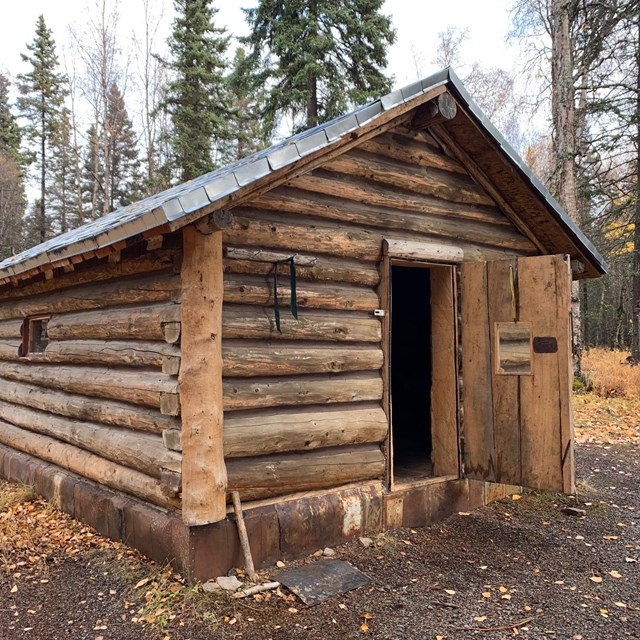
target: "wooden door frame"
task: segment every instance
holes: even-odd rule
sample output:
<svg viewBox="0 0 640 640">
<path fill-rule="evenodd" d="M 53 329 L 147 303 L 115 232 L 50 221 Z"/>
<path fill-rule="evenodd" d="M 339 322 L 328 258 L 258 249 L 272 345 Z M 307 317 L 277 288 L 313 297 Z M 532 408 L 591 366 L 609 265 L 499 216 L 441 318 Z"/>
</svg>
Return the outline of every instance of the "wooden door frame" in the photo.
<svg viewBox="0 0 640 640">
<path fill-rule="evenodd" d="M 449 405 L 447 409 L 449 420 L 453 420 L 453 427 L 445 437 L 439 438 L 436 445 L 433 428 L 434 402 L 431 403 L 432 452 L 437 445 L 443 451 L 450 450 L 444 464 L 434 463 L 434 477 L 461 477 L 459 428 L 459 395 L 457 349 L 459 333 L 457 323 L 458 311 L 457 304 L 456 265 L 462 261 L 462 252 L 454 248 L 431 244 L 384 240 L 379 293 L 384 315 L 382 319 L 383 383 L 383 394 L 382 405 L 388 420 L 388 434 L 383 448 L 386 461 L 385 485 L 390 491 L 396 487 L 394 472 L 392 408 L 391 389 L 391 266 L 402 266 L 429 269 L 431 274 L 436 273 L 448 274 L 449 285 L 447 294 L 451 299 L 451 321 L 448 350 L 450 369 L 446 375 L 450 381 Z M 433 289 L 431 297 L 432 312 L 432 323 L 431 332 L 432 338 L 434 333 L 433 318 Z M 434 377 L 432 353 L 432 382 Z"/>
</svg>

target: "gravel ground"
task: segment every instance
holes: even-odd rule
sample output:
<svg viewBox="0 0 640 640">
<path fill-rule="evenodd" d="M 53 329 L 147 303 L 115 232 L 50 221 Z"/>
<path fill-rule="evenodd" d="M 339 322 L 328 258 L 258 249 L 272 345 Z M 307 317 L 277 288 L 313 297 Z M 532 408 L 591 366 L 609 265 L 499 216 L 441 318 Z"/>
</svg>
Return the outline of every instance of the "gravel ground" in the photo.
<svg viewBox="0 0 640 640">
<path fill-rule="evenodd" d="M 43 639 L 230 639 L 307 638 L 327 640 L 366 637 L 381 639 L 498 639 L 511 637 L 586 640 L 640 639 L 640 472 L 640 455 L 636 446 L 588 444 L 577 449 L 579 500 L 548 494 L 528 494 L 517 500 L 509 499 L 423 529 L 394 531 L 377 537 L 368 549 L 357 541 L 335 548 L 336 557 L 350 562 L 373 579 L 370 585 L 310 608 L 285 591 L 233 601 L 225 594 L 209 594 L 187 583 L 167 569 L 159 568 L 122 545 L 106 541 L 38 499 L 5 508 L 0 515 L 0 639 Z M 576 505 L 586 510 L 586 517 L 565 516 L 561 508 Z M 278 567 L 260 576 L 277 580 Z M 302 562 L 326 561 L 314 555 Z"/>
</svg>

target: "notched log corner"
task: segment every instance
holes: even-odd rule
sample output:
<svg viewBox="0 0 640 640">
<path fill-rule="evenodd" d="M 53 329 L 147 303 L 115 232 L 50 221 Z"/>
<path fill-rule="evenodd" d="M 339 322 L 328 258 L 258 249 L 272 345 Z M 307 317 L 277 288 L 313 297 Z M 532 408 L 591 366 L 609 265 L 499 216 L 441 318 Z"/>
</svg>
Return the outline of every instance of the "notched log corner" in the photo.
<svg viewBox="0 0 640 640">
<path fill-rule="evenodd" d="M 160 488 L 162 493 L 168 497 L 177 498 L 181 492 L 181 474 L 167 469 L 162 469 L 160 477 Z"/>
</svg>

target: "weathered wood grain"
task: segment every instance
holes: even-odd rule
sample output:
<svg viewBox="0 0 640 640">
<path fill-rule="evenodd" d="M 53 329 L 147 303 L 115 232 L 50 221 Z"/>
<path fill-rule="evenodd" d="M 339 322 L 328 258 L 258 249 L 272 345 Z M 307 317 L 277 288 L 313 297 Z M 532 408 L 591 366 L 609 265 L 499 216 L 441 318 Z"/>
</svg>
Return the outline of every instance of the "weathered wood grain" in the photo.
<svg viewBox="0 0 640 640">
<path fill-rule="evenodd" d="M 264 407 L 290 406 L 294 405 L 343 403 L 373 400 L 380 400 L 382 396 L 382 380 L 378 372 L 361 372 L 336 375 L 309 375 L 288 377 L 246 378 L 225 378 L 223 386 L 225 411 Z"/>
<path fill-rule="evenodd" d="M 89 283 L 96 283 L 141 274 L 166 270 L 171 268 L 174 260 L 179 251 L 166 249 L 143 253 L 140 257 L 126 259 L 116 263 L 111 263 L 106 260 L 94 265 L 89 269 L 61 274 L 53 279 L 29 283 L 18 288 L 2 291 L 2 300 L 11 300 L 15 301 L 19 299 L 75 287 Z"/>
<path fill-rule="evenodd" d="M 558 353 L 534 354 L 532 365 L 533 375 L 520 377 L 522 482 L 526 487 L 563 491 L 562 452 L 562 419 L 568 420 L 568 416 L 561 416 L 560 409 L 561 404 L 560 387 L 571 383 L 567 379 L 566 352 L 569 347 L 566 343 L 561 347 L 558 343 Z M 562 256 L 541 256 L 518 262 L 519 305 L 519 320 L 532 323 L 533 336 L 559 336 L 556 304 L 558 296 L 555 265 L 557 259 L 562 260 Z M 564 324 L 568 320 L 565 316 L 562 331 L 565 336 L 567 330 Z M 565 293 L 563 311 L 567 310 Z"/>
<path fill-rule="evenodd" d="M 377 157 L 360 150 L 354 150 L 348 153 L 328 161 L 323 167 L 331 171 L 370 179 L 380 183 L 455 202 L 469 203 L 487 205 L 495 205 L 494 200 L 472 181 L 465 177 L 435 169 L 426 172 L 420 168 L 387 159 Z"/>
<path fill-rule="evenodd" d="M 305 451 L 327 447 L 334 447 L 365 443 L 380 443 L 385 439 L 388 429 L 388 423 L 381 406 L 370 403 L 357 403 L 337 406 L 235 412 L 225 413 L 224 451 L 226 459 L 232 458 L 256 456 L 295 451 Z"/>
<path fill-rule="evenodd" d="M 275 268 L 274 262 L 285 260 L 294 255 L 297 276 L 303 279 L 311 280 L 354 283 L 366 286 L 373 286 L 377 284 L 379 279 L 379 274 L 375 264 L 344 258 L 338 259 L 318 255 L 294 253 L 257 248 L 246 247 L 226 246 L 225 251 L 224 269 L 225 273 L 242 273 L 266 276 L 272 276 Z M 285 277 L 289 275 L 289 263 L 280 263 L 277 272 Z"/>
<path fill-rule="evenodd" d="M 223 344 L 223 376 L 229 377 L 285 376 L 292 375 L 378 370 L 382 365 L 382 351 L 378 346 L 372 345 L 319 344 L 294 342 L 271 343 L 266 341 L 240 340 L 225 340 Z"/>
<path fill-rule="evenodd" d="M 308 215 L 365 226 L 394 230 L 410 231 L 438 238 L 467 242 L 473 242 L 519 250 L 529 249 L 533 245 L 510 225 L 505 225 L 505 217 L 498 218 L 495 214 L 482 216 L 476 211 L 471 219 L 457 215 L 456 206 L 433 207 L 433 211 L 429 214 L 407 210 L 397 203 L 393 206 L 377 204 L 369 205 L 366 201 L 375 200 L 375 191 L 366 187 L 362 188 L 343 182 L 334 182 L 333 186 L 337 195 L 327 195 L 331 181 L 326 180 L 327 186 L 320 187 L 322 192 L 305 196 L 305 192 L 289 189 L 265 196 L 260 202 L 260 206 L 300 216 Z M 308 178 L 303 183 L 306 187 L 313 178 Z"/>
<path fill-rule="evenodd" d="M 0 378 L 0 400 L 41 410 L 85 421 L 90 421 L 160 434 L 164 429 L 180 428 L 180 422 L 174 418 L 164 416 L 156 409 L 103 399 L 97 401 L 93 398 L 77 394 L 68 393 L 54 389 L 2 378 Z"/>
<path fill-rule="evenodd" d="M 522 481 L 521 468 L 521 431 L 519 411 L 519 375 L 497 375 L 495 322 L 514 322 L 512 314 L 513 305 L 509 271 L 514 270 L 514 282 L 516 281 L 517 263 L 514 259 L 510 261 L 496 261 L 487 264 L 489 329 L 492 358 L 491 392 L 493 407 L 493 431 L 496 455 L 495 460 L 496 481 L 508 484 L 520 485 Z M 528 295 L 523 290 L 522 295 Z"/>
<path fill-rule="evenodd" d="M 418 237 L 415 232 L 399 228 L 389 229 L 341 224 L 336 221 L 316 218 L 301 222 L 298 215 L 284 214 L 274 211 L 269 212 L 255 209 L 243 209 L 237 212 L 236 223 L 232 229 L 223 232 L 225 241 L 234 244 L 240 243 L 281 250 L 311 252 L 337 257 L 348 257 L 366 261 L 379 261 L 382 257 L 381 252 L 382 240 L 387 239 L 417 241 Z M 439 240 L 443 245 L 463 249 L 466 261 L 500 259 L 517 255 L 530 255 L 535 253 L 535 249 L 529 242 L 524 249 L 510 249 L 499 247 L 488 237 L 487 241 L 491 244 L 484 245 L 480 242 L 440 236 Z M 425 241 L 434 240 L 428 234 L 421 236 Z M 371 221 L 376 222 L 375 210 L 371 215 Z"/>
<path fill-rule="evenodd" d="M 62 340 L 125 340 L 130 339 L 150 341 L 163 341 L 165 337 L 163 331 L 163 325 L 172 323 L 180 320 L 180 305 L 170 303 L 165 303 L 106 309 L 53 315 L 48 324 L 48 334 L 51 341 Z"/>
<path fill-rule="evenodd" d="M 228 459 L 229 490 L 238 490 L 243 500 L 265 498 L 280 495 L 338 486 L 348 483 L 381 478 L 384 473 L 384 457 L 378 445 L 366 444 L 344 447 L 321 449 L 309 452 L 233 459 Z"/>
<path fill-rule="evenodd" d="M 31 432 L 6 422 L 0 422 L 0 442 L 12 448 L 39 458 L 119 491 L 133 495 L 153 504 L 165 507 L 179 507 L 179 501 L 165 496 L 160 489 L 159 483 L 156 479 L 137 471 L 107 460 L 102 457 L 47 436 Z"/>
<path fill-rule="evenodd" d="M 482 222 L 507 227 L 512 225 L 496 207 L 473 205 L 465 203 L 454 203 L 425 195 L 389 188 L 366 179 L 357 179 L 322 170 L 312 175 L 299 177 L 289 184 L 265 195 L 256 201 L 256 205 L 266 209 L 286 211 L 294 214 L 306 211 L 318 211 L 329 218 L 331 201 L 324 201 L 314 206 L 314 199 L 319 194 L 356 202 L 372 207 L 384 207 L 387 212 L 391 209 L 395 209 L 395 220 L 388 214 L 385 219 L 389 218 L 399 226 L 407 212 L 438 218 L 445 216 L 451 216 L 466 220 Z M 295 198 L 296 194 L 299 199 L 297 204 Z M 319 208 L 322 204 L 326 209 Z M 416 224 L 416 218 L 411 219 Z"/>
<path fill-rule="evenodd" d="M 493 431 L 493 408 L 491 390 L 491 345 L 489 331 L 489 313 L 487 299 L 487 273 L 486 262 L 464 263 L 461 268 L 461 338 L 463 390 L 462 396 L 463 414 L 463 427 L 465 471 L 469 478 L 490 481 L 495 480 L 495 469 Z"/>
<path fill-rule="evenodd" d="M 127 304 L 129 305 L 168 301 L 172 299 L 173 293 L 179 289 L 180 284 L 179 277 L 170 272 L 160 272 L 132 278 L 105 282 L 98 286 L 90 284 L 32 297 L 19 299 L 9 304 L 0 304 L 0 320 L 39 314 L 53 314 L 83 310 L 98 309 Z"/>
<path fill-rule="evenodd" d="M 44 352 L 27 358 L 39 362 L 67 364 L 88 364 L 161 368 L 165 357 L 170 356 L 178 357 L 180 352 L 178 347 L 157 341 L 129 340 L 50 340 Z"/>
<path fill-rule="evenodd" d="M 182 427 L 182 516 L 186 525 L 200 525 L 217 522 L 226 518 L 226 499 L 227 479 L 223 447 L 222 329 L 223 287 L 222 236 L 220 231 L 204 235 L 191 225 L 183 229 L 184 254 L 181 273 L 182 281 L 181 326 L 181 363 L 178 378 L 179 383 Z"/>
<path fill-rule="evenodd" d="M 104 458 L 139 471 L 153 477 L 160 478 L 161 469 L 165 468 L 179 472 L 181 467 L 181 455 L 166 449 L 159 435 L 147 434 L 86 421 L 80 421 L 33 409 L 0 401 L 0 420 L 4 421 L 40 434 L 46 435 L 99 455 Z"/>
<path fill-rule="evenodd" d="M 402 136 L 395 132 L 388 132 L 361 144 L 359 148 L 366 151 L 411 165 L 429 168 L 435 168 L 462 174 L 466 173 L 465 168 L 457 161 L 431 146 L 426 145 Z"/>
<path fill-rule="evenodd" d="M 371 315 L 363 312 L 324 311 L 310 309 L 300 313 L 297 320 L 287 313 L 281 314 L 281 335 L 276 328 L 272 307 L 261 307 L 246 305 L 235 305 L 225 304 L 223 311 L 223 338 L 277 339 L 296 340 L 318 340 L 332 342 L 380 342 L 380 321 Z"/>
<path fill-rule="evenodd" d="M 365 311 L 372 311 L 378 306 L 379 302 L 377 295 L 372 288 L 352 285 L 307 281 L 300 278 L 296 282 L 298 308 L 334 309 Z M 239 274 L 227 274 L 224 279 L 224 302 L 258 305 L 268 305 L 273 304 L 273 277 L 268 278 Z M 278 285 L 278 301 L 283 306 L 288 306 L 290 302 L 290 284 L 288 278 L 279 278 Z"/>
<path fill-rule="evenodd" d="M 177 393 L 178 388 L 175 379 L 157 372 L 109 368 L 105 367 L 85 367 L 75 366 L 23 364 L 4 362 L 0 362 L 0 376 L 6 379 L 13 380 L 78 394 L 110 399 L 153 407 L 159 407 L 161 393 Z"/>
<path fill-rule="evenodd" d="M 431 339 L 432 361 L 431 400 L 431 424 L 433 475 L 438 476 L 459 475 L 459 448 L 457 410 L 458 405 L 457 386 L 457 349 L 455 321 L 456 307 L 456 294 L 453 267 L 430 267 L 431 309 Z"/>
</svg>

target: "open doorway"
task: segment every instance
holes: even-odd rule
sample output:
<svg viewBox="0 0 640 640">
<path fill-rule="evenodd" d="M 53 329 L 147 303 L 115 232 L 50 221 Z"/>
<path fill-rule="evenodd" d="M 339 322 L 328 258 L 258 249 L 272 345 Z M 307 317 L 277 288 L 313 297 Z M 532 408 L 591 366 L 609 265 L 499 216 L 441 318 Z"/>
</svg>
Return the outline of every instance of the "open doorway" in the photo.
<svg viewBox="0 0 640 640">
<path fill-rule="evenodd" d="M 433 476 L 432 453 L 431 397 L 432 375 L 432 325 L 430 269 L 426 267 L 391 265 L 391 354 L 390 363 L 393 460 L 394 480 L 404 482 Z"/>
</svg>

